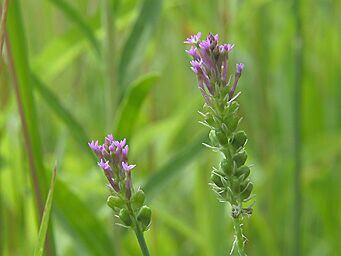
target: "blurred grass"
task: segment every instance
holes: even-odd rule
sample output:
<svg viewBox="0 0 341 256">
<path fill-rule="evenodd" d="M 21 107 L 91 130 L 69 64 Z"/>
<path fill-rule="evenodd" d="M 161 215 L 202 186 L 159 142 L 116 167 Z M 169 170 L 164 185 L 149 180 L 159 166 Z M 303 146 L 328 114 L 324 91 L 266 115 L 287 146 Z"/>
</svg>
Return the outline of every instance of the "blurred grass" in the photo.
<svg viewBox="0 0 341 256">
<path fill-rule="evenodd" d="M 57 158 L 60 165 L 54 193 L 54 205 L 51 214 L 53 235 L 57 255 L 140 255 L 133 235 L 114 225 L 114 218 L 105 204 L 106 196 L 105 178 L 96 167 L 93 156 L 87 148 L 87 141 L 114 132 L 117 137 L 128 136 L 131 153 L 131 161 L 137 164 L 134 182 L 145 187 L 154 215 L 152 229 L 146 234 L 152 255 L 226 255 L 233 241 L 231 221 L 227 209 L 219 203 L 207 185 L 210 167 L 218 162 L 216 156 L 200 145 L 206 130 L 197 123 L 197 111 L 202 103 L 184 51 L 183 39 L 196 31 L 220 33 L 222 40 L 236 44 L 231 61 L 243 62 L 247 65 L 240 84 L 243 124 L 250 138 L 248 148 L 253 164 L 253 177 L 257 199 L 253 217 L 247 220 L 248 255 L 289 255 L 293 254 L 294 220 L 294 115 L 295 43 L 295 18 L 292 11 L 294 1 L 251 0 L 175 1 L 142 0 L 62 1 L 12 0 L 8 14 L 7 27 L 28 133 L 32 146 L 30 150 L 39 175 L 39 188 L 46 196 L 49 176 L 43 166 L 52 166 Z M 340 255 L 341 247 L 338 239 L 341 235 L 340 169 L 341 165 L 341 112 L 340 37 L 339 1 L 301 0 L 299 13 L 302 39 L 301 104 L 301 188 L 302 194 L 301 255 Z M 1 57 L 0 84 L 0 255 L 32 255 L 38 235 L 38 210 L 35 201 L 38 186 L 32 186 L 28 152 L 23 135 L 13 78 L 10 74 L 9 61 L 10 55 L 5 46 Z"/>
</svg>

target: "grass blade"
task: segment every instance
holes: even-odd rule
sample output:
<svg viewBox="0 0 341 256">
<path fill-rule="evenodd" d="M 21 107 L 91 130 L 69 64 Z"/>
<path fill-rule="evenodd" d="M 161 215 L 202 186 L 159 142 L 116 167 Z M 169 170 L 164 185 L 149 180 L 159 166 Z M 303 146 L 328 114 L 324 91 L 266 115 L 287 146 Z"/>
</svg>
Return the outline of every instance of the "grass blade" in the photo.
<svg viewBox="0 0 341 256">
<path fill-rule="evenodd" d="M 67 127 L 77 142 L 80 146 L 82 148 L 88 152 L 94 160 L 96 160 L 95 156 L 88 149 L 86 142 L 89 138 L 86 134 L 85 130 L 83 128 L 71 113 L 66 109 L 62 105 L 56 95 L 55 95 L 49 90 L 47 86 L 42 83 L 37 76 L 33 75 L 32 76 L 35 87 L 37 91 L 55 114 L 60 118 Z"/>
<path fill-rule="evenodd" d="M 143 47 L 144 47 L 153 30 L 161 11 L 162 1 L 160 0 L 144 0 L 138 17 L 128 38 L 124 46 L 120 60 L 118 68 L 118 72 L 119 78 L 118 77 L 119 84 L 124 91 L 126 85 L 130 82 L 129 78 L 131 78 L 134 73 L 134 67 L 136 64 L 137 56 L 141 56 L 143 51 Z"/>
<path fill-rule="evenodd" d="M 188 145 L 182 149 L 178 151 L 178 153 L 171 158 L 168 162 L 151 176 L 144 185 L 143 188 L 146 194 L 146 198 L 150 200 L 170 182 L 176 175 L 184 169 L 184 166 L 194 159 L 204 148 L 200 142 L 205 141 L 206 136 L 200 135 L 193 143 Z"/>
<path fill-rule="evenodd" d="M 46 201 L 42 219 L 40 226 L 38 238 L 38 242 L 34 252 L 34 256 L 42 256 L 43 254 L 44 248 L 47 232 L 48 226 L 49 224 L 50 214 L 52 206 L 53 195 L 56 177 L 56 173 L 57 165 L 55 165 L 52 175 L 51 180 L 50 186 L 48 194 Z"/>
<path fill-rule="evenodd" d="M 56 206 L 55 211 L 60 222 L 71 234 L 75 238 L 75 242 L 79 243 L 90 252 L 91 255 L 109 255 L 115 255 L 115 251 L 112 245 L 112 243 L 100 220 L 98 220 L 97 216 L 91 212 L 89 208 L 90 206 L 85 203 L 75 194 L 71 190 L 64 182 L 58 179 L 56 183 L 55 198 L 55 202 Z M 73 202 L 71 203 L 64 203 L 66 202 Z"/>
<path fill-rule="evenodd" d="M 52 3 L 62 11 L 65 15 L 68 18 L 78 26 L 93 47 L 98 56 L 99 54 L 100 56 L 100 45 L 97 40 L 91 28 L 76 10 L 70 5 L 65 1 L 61 0 L 50 0 L 51 4 Z"/>
<path fill-rule="evenodd" d="M 156 82 L 160 75 L 154 74 L 148 74 L 135 81 L 130 88 L 122 102 L 118 110 L 118 113 L 116 121 L 116 125 L 115 134 L 117 134 L 121 137 L 125 137 L 130 140 L 133 131 L 135 122 L 136 122 L 137 116 L 140 110 L 141 105 L 153 86 L 154 86 Z"/>
</svg>

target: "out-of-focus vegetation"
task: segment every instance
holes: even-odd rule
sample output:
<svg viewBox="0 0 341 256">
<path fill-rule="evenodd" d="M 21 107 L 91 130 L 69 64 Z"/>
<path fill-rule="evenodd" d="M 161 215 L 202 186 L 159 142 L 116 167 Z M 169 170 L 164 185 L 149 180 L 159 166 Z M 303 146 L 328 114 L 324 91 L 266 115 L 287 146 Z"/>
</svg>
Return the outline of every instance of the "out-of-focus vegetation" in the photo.
<svg viewBox="0 0 341 256">
<path fill-rule="evenodd" d="M 198 31 L 219 33 L 221 40 L 236 44 L 231 56 L 232 61 L 245 62 L 246 68 L 238 86 L 242 93 L 240 100 L 244 119 L 242 123 L 249 136 L 248 152 L 254 165 L 252 173 L 257 197 L 253 216 L 247 221 L 248 255 L 293 255 L 296 228 L 294 224 L 294 175 L 295 165 L 294 149 L 298 142 L 301 154 L 302 192 L 301 255 L 340 255 L 341 219 L 341 103 L 340 2 L 331 0 L 301 0 L 296 13 L 293 1 L 277 0 L 210 1 L 148 0 L 75 0 L 24 1 L 10 0 L 7 22 L 7 38 L 1 58 L 0 83 L 0 255 L 32 255 L 37 243 L 40 217 L 47 195 L 49 183 L 55 161 L 59 162 L 48 235 L 48 255 L 139 255 L 138 244 L 133 234 L 115 225 L 115 217 L 105 203 L 108 192 L 103 174 L 98 169 L 93 156 L 87 146 L 87 141 L 113 132 L 117 138 L 127 137 L 131 148 L 131 162 L 138 164 L 134 174 L 134 183 L 144 186 L 153 214 L 152 227 L 146 238 L 152 255 L 227 255 L 233 240 L 232 225 L 228 210 L 218 202 L 207 184 L 211 166 L 218 162 L 215 155 L 200 145 L 207 132 L 197 121 L 197 110 L 203 102 L 194 77 L 189 68 L 189 59 L 184 52 L 183 39 Z M 301 83 L 295 83 L 295 69 L 297 65 L 294 48 L 302 45 Z M 294 113 L 300 111 L 301 141 L 294 141 Z M 299 86 L 303 94 L 294 105 L 295 86 Z M 302 40 L 297 41 L 297 19 L 301 20 L 300 30 Z M 25 119 L 24 126 L 19 114 Z"/>
</svg>

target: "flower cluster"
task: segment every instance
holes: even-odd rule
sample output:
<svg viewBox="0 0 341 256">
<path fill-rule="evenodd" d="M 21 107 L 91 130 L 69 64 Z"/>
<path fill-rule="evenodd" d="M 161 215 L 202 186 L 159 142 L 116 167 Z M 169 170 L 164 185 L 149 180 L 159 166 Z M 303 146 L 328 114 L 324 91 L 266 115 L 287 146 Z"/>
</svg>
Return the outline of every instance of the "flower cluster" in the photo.
<svg viewBox="0 0 341 256">
<path fill-rule="evenodd" d="M 88 144 L 92 151 L 95 153 L 99 160 L 98 165 L 103 171 L 109 183 L 112 193 L 108 198 L 107 204 L 118 214 L 118 216 L 125 226 L 129 226 L 135 229 L 141 229 L 143 232 L 149 228 L 151 221 L 151 211 L 148 206 L 144 205 L 145 197 L 144 193 L 140 187 L 135 191 L 132 185 L 131 171 L 137 165 L 129 165 L 128 160 L 128 155 L 129 147 L 126 143 L 126 139 L 120 140 L 115 140 L 112 134 L 108 134 L 105 138 L 104 144 L 99 144 L 98 140 L 89 142 Z"/>
<path fill-rule="evenodd" d="M 185 51 L 194 59 L 190 62 L 192 71 L 195 73 L 198 79 L 198 86 L 207 104 L 212 105 L 212 98 L 215 97 L 221 88 L 229 86 L 231 79 L 228 75 L 228 62 L 229 54 L 235 46 L 232 44 L 223 44 L 219 45 L 219 36 L 210 33 L 205 40 L 201 40 L 201 33 L 199 33 L 190 37 L 183 42 L 192 45 L 190 49 Z M 244 68 L 244 64 L 241 63 L 236 65 L 236 69 L 234 82 L 231 88 L 229 88 L 228 95 L 229 100 L 231 100 L 234 94 L 239 79 Z"/>
<path fill-rule="evenodd" d="M 198 86 L 205 100 L 204 111 L 199 113 L 205 118 L 201 123 L 210 129 L 209 136 L 211 144 L 203 144 L 215 151 L 221 153 L 223 157 L 218 168 L 213 168 L 211 175 L 211 186 L 214 192 L 218 195 L 218 199 L 223 202 L 229 202 L 232 208 L 231 215 L 233 217 L 236 237 L 234 245 L 237 244 L 239 255 L 245 255 L 244 250 L 245 237 L 242 233 L 242 226 L 241 222 L 244 215 L 250 216 L 252 213 L 252 206 L 244 207 L 244 203 L 248 202 L 252 198 L 251 193 L 254 186 L 249 179 L 250 171 L 249 166 L 245 165 L 247 158 L 247 154 L 245 148 L 247 141 L 247 136 L 245 132 L 238 127 L 242 118 L 238 115 L 239 105 L 236 100 L 240 93 L 234 94 L 242 72 L 244 68 L 244 63 L 237 64 L 233 83 L 231 84 L 232 76 L 228 77 L 228 62 L 229 54 L 234 47 L 234 44 L 219 44 L 219 40 L 218 35 L 209 34 L 205 40 L 200 40 L 201 32 L 186 39 L 184 43 L 192 45 L 190 49 L 186 51 L 193 59 L 190 63 L 192 69 L 196 75 L 198 80 Z"/>
</svg>

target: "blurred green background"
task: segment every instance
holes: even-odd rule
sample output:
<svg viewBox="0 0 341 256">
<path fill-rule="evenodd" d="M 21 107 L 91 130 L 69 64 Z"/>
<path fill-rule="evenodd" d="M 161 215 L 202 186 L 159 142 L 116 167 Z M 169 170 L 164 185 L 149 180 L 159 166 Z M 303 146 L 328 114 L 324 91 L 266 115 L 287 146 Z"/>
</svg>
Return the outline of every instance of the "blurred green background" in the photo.
<svg viewBox="0 0 341 256">
<path fill-rule="evenodd" d="M 137 164 L 133 179 L 136 186 L 143 185 L 153 212 L 153 224 L 146 236 L 152 255 L 227 255 L 233 241 L 233 229 L 228 207 L 218 202 L 207 184 L 211 167 L 218 164 L 218 157 L 200 144 L 207 136 L 207 130 L 197 122 L 200 117 L 197 113 L 203 103 L 194 75 L 189 68 L 189 60 L 184 51 L 183 39 L 197 31 L 219 33 L 221 41 L 235 44 L 230 63 L 245 62 L 246 68 L 239 84 L 241 109 L 244 117 L 242 124 L 249 136 L 248 149 L 257 199 L 252 217 L 245 220 L 248 255 L 294 255 L 296 234 L 299 229 L 301 255 L 341 255 L 341 217 L 341 106 L 340 1 L 324 0 L 242 0 L 183 1 L 177 0 L 72 0 L 24 1 L 10 0 L 7 22 L 8 37 L 1 57 L 0 86 L 0 255 L 32 255 L 37 240 L 39 212 L 45 201 L 53 166 L 58 160 L 58 170 L 51 218 L 48 255 L 141 255 L 133 233 L 114 225 L 115 217 L 105 203 L 108 194 L 105 177 L 97 167 L 94 157 L 86 145 L 88 140 L 102 138 L 111 131 L 117 139 L 126 136 L 131 149 L 130 162 Z M 295 212 L 302 208 L 301 225 L 295 227 Z M 294 189 L 296 171 L 301 174 L 300 190 Z M 301 204 L 295 204 L 298 192 L 302 193 Z M 25 125 L 21 126 L 20 111 L 25 118 Z M 40 206 L 36 203 L 40 192 Z"/>
</svg>

